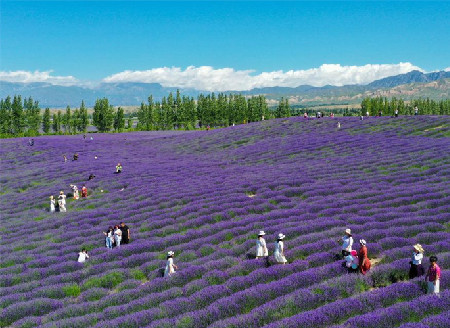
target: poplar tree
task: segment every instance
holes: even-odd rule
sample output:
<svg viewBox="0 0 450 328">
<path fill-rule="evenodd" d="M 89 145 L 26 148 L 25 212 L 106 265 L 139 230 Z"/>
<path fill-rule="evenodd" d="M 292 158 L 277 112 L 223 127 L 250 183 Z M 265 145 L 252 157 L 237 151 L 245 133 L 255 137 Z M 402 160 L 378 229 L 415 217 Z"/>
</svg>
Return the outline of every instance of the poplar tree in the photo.
<svg viewBox="0 0 450 328">
<path fill-rule="evenodd" d="M 111 128 L 113 124 L 114 120 L 114 111 L 113 106 L 109 104 L 108 98 L 103 98 L 101 99 L 97 99 L 95 103 L 93 115 L 93 125 L 96 126 L 99 132 L 108 132 Z"/>
<path fill-rule="evenodd" d="M 48 107 L 47 107 L 44 112 L 42 120 L 42 129 L 44 133 L 48 134 L 50 131 L 51 124 L 50 123 L 50 111 Z"/>
</svg>

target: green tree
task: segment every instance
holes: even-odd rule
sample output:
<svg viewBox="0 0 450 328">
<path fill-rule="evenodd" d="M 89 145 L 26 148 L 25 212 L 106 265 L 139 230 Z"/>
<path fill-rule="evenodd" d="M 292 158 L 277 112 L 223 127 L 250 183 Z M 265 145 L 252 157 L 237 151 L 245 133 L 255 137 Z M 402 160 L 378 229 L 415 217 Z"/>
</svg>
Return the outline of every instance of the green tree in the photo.
<svg viewBox="0 0 450 328">
<path fill-rule="evenodd" d="M 71 122 L 72 118 L 70 105 L 66 107 L 66 112 L 62 117 L 62 124 L 64 128 L 65 133 L 67 133 L 71 134 Z"/>
<path fill-rule="evenodd" d="M 40 109 L 38 101 L 34 101 L 30 96 L 28 99 L 24 99 L 24 110 L 27 129 L 27 134 L 30 135 L 35 135 L 39 134 L 39 128 L 41 120 L 40 111 Z"/>
<path fill-rule="evenodd" d="M 50 121 L 50 111 L 48 107 L 47 107 L 44 112 L 42 120 L 42 129 L 44 133 L 48 134 L 50 131 L 51 124 Z"/>
<path fill-rule="evenodd" d="M 114 129 L 119 132 L 122 132 L 123 128 L 124 130 L 125 124 L 124 111 L 122 107 L 118 107 L 114 120 Z"/>
<path fill-rule="evenodd" d="M 87 127 L 89 123 L 89 121 L 87 109 L 85 106 L 84 101 L 82 101 L 79 111 L 79 115 L 78 124 L 77 128 L 79 132 L 85 132 L 87 131 Z"/>
<path fill-rule="evenodd" d="M 14 96 L 13 101 L 11 106 L 12 110 L 11 120 L 12 130 L 12 134 L 18 136 L 22 135 L 25 130 L 26 126 L 26 123 L 25 116 L 23 108 L 22 99 L 20 95 L 18 96 Z"/>
<path fill-rule="evenodd" d="M 11 98 L 9 95 L 4 101 L 3 98 L 0 102 L 0 134 L 5 135 L 9 135 L 13 133 L 12 126 L 12 107 Z"/>
<path fill-rule="evenodd" d="M 99 132 L 108 132 L 111 128 L 113 124 L 114 120 L 114 111 L 113 106 L 109 104 L 108 98 L 103 98 L 101 99 L 97 99 L 94 106 L 93 119 L 93 125 L 96 126 Z"/>
</svg>

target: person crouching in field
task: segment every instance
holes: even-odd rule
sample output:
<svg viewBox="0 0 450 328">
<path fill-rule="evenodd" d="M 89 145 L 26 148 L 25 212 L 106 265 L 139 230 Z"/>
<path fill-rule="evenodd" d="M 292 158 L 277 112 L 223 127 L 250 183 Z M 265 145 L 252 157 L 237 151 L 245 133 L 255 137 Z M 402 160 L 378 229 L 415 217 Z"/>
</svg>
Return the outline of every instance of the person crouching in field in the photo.
<svg viewBox="0 0 450 328">
<path fill-rule="evenodd" d="M 116 166 L 116 174 L 118 174 L 122 172 L 122 166 L 119 162 Z"/>
<path fill-rule="evenodd" d="M 82 251 L 78 253 L 78 262 L 80 263 L 84 263 L 89 256 L 86 249 L 82 249 Z"/>
<path fill-rule="evenodd" d="M 178 269 L 178 268 L 173 262 L 174 253 L 173 251 L 169 251 L 167 254 L 167 260 L 165 269 L 164 273 L 164 277 L 169 277 L 176 273 L 175 269 L 179 270 Z"/>
</svg>

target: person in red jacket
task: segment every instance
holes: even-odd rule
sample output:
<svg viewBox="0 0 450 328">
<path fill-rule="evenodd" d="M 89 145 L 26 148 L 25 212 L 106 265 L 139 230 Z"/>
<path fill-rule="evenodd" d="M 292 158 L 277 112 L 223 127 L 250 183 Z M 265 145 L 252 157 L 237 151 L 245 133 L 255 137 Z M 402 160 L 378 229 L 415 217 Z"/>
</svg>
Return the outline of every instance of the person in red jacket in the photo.
<svg viewBox="0 0 450 328">
<path fill-rule="evenodd" d="M 369 261 L 368 254 L 366 245 L 366 241 L 364 239 L 360 239 L 360 245 L 361 245 L 358 256 L 359 262 L 359 266 L 360 272 L 364 275 L 370 270 L 371 264 L 370 259 Z"/>
<path fill-rule="evenodd" d="M 85 185 L 84 184 L 81 190 L 81 192 L 82 198 L 86 198 L 88 193 L 88 191 Z"/>
</svg>

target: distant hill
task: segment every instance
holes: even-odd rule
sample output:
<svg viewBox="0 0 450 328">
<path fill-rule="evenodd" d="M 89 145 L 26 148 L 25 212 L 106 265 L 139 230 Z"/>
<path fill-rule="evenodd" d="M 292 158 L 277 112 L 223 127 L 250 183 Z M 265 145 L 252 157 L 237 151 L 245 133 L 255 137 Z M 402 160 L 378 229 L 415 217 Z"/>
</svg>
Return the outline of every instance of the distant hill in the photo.
<svg viewBox="0 0 450 328">
<path fill-rule="evenodd" d="M 450 72 L 436 72 L 425 74 L 419 71 L 413 71 L 408 73 L 389 77 L 375 81 L 366 85 L 327 86 L 317 87 L 306 85 L 295 87 L 276 87 L 256 88 L 249 91 L 230 91 L 226 93 L 241 93 L 245 95 L 265 95 L 268 99 L 270 104 L 275 104 L 280 97 L 288 97 L 292 104 L 302 104 L 307 106 L 325 104 L 355 104 L 360 102 L 363 97 L 380 95 L 389 97 L 394 95 L 406 99 L 421 97 L 429 97 L 436 100 L 449 97 L 450 83 Z M 156 83 L 102 83 L 94 87 L 70 86 L 58 86 L 47 83 L 20 83 L 0 82 L 0 98 L 4 98 L 9 95 L 19 94 L 25 97 L 32 97 L 40 102 L 41 107 L 63 108 L 67 106 L 78 107 L 83 99 L 87 106 L 92 107 L 98 98 L 107 97 L 112 104 L 124 106 L 139 106 L 141 102 L 146 102 L 149 95 L 153 95 L 155 100 L 159 100 L 171 92 L 176 93 L 177 87 L 168 88 Z M 180 88 L 181 93 L 188 96 L 197 97 L 200 92 L 207 93 L 206 91 Z"/>
</svg>

